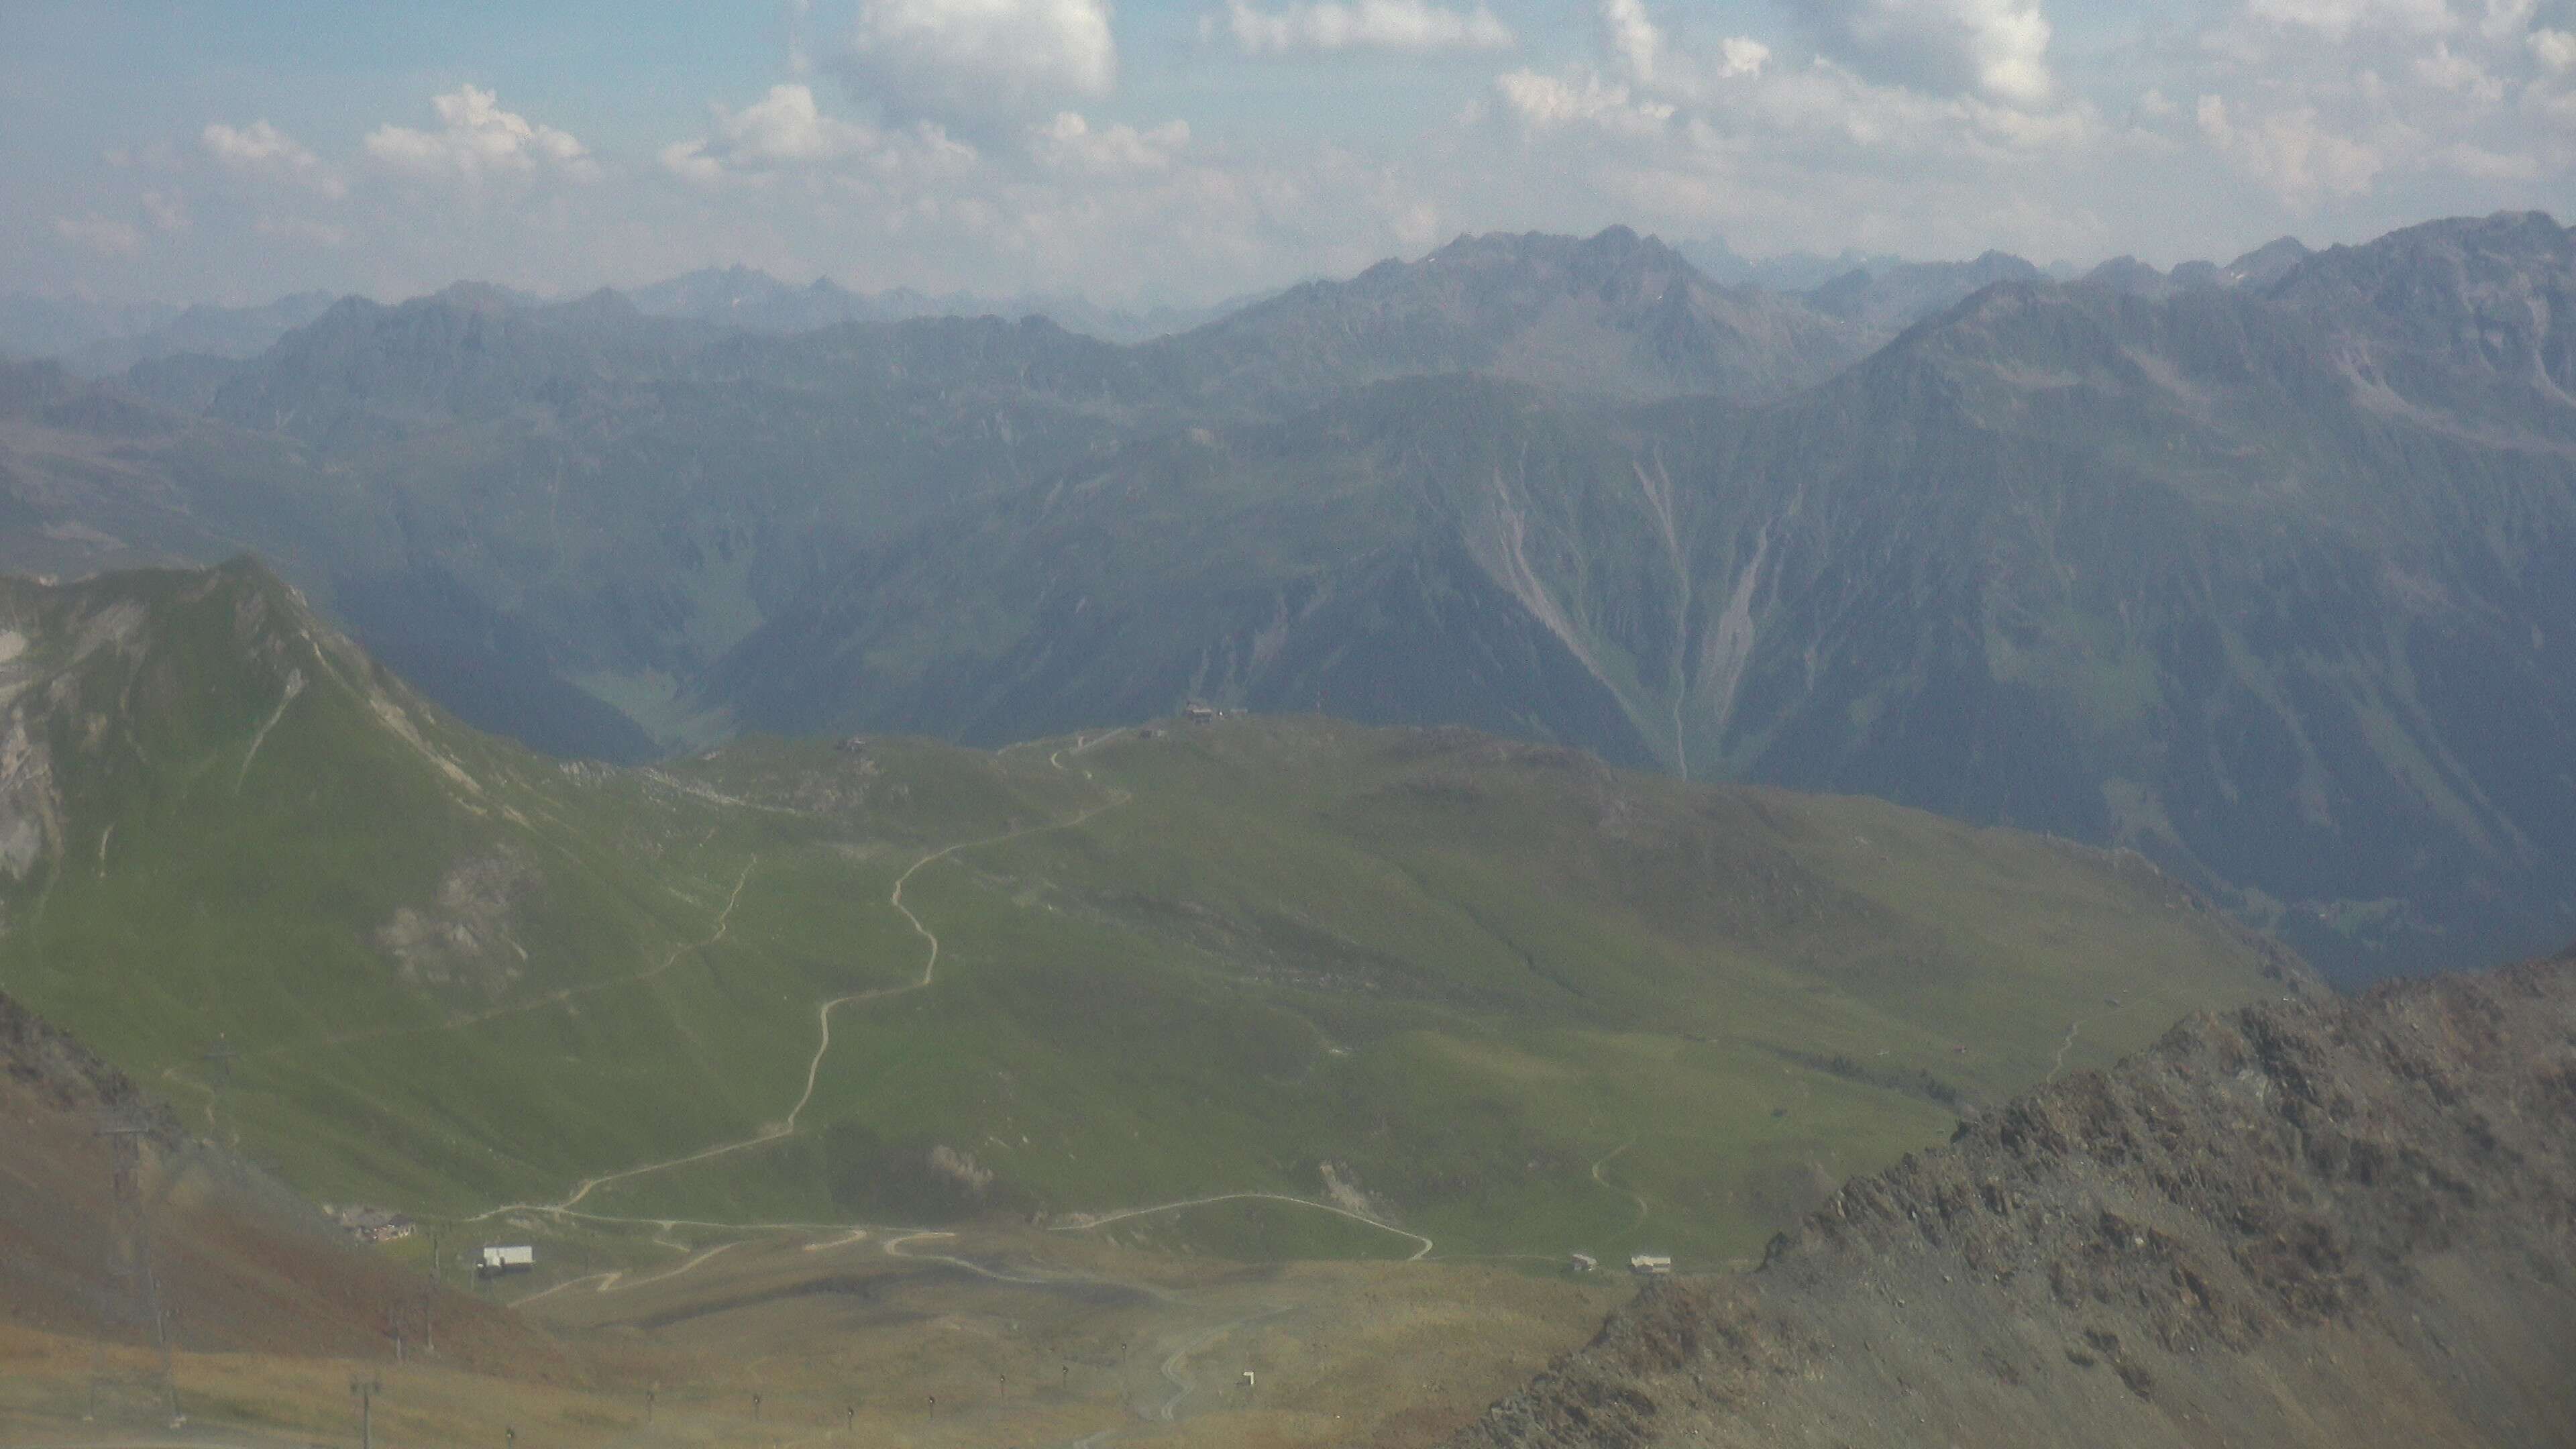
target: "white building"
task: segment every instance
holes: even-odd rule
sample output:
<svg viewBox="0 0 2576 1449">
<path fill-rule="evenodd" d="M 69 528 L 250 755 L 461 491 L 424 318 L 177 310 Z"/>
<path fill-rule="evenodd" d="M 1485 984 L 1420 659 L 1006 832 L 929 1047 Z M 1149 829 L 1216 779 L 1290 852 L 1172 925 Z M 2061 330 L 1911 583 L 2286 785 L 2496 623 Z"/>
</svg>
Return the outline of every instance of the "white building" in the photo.
<svg viewBox="0 0 2576 1449">
<path fill-rule="evenodd" d="M 525 1245 L 486 1245 L 480 1251 L 480 1272 L 492 1274 L 532 1271 L 534 1264 L 533 1246 Z"/>
<path fill-rule="evenodd" d="M 1629 1262 L 1632 1272 L 1642 1275 L 1657 1275 L 1668 1274 L 1672 1271 L 1673 1261 L 1670 1256 L 1640 1253 L 1632 1256 Z"/>
</svg>

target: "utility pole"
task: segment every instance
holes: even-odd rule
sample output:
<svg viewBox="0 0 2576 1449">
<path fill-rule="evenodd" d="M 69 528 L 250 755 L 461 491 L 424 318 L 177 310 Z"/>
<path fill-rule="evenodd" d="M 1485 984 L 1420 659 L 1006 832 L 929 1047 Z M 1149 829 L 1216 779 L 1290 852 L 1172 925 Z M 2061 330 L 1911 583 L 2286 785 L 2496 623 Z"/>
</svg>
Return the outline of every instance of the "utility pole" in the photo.
<svg viewBox="0 0 2576 1449">
<path fill-rule="evenodd" d="M 228 1094 L 233 1075 L 233 1065 L 241 1055 L 239 1049 L 230 1044 L 226 1036 L 219 1032 L 216 1042 L 202 1054 L 206 1064 L 211 1090 L 210 1129 L 218 1116 L 229 1128 L 232 1139 L 237 1145 L 239 1141 L 238 1123 L 232 1118 Z"/>
<path fill-rule="evenodd" d="M 380 1378 L 359 1379 L 352 1378 L 349 1391 L 360 1399 L 362 1414 L 362 1449 L 372 1449 L 372 1398 L 384 1389 Z"/>
<path fill-rule="evenodd" d="M 110 1144 L 113 1199 L 106 1286 L 109 1320 L 129 1320 L 148 1332 L 159 1353 L 159 1387 L 172 1421 L 180 1419 L 180 1409 L 175 1384 L 169 1316 L 163 1312 L 151 1259 L 148 1214 L 142 1187 L 142 1145 L 149 1128 L 126 1110 L 109 1109 L 93 1133 Z M 94 1370 L 92 1392 L 94 1416 L 97 1374 Z"/>
</svg>

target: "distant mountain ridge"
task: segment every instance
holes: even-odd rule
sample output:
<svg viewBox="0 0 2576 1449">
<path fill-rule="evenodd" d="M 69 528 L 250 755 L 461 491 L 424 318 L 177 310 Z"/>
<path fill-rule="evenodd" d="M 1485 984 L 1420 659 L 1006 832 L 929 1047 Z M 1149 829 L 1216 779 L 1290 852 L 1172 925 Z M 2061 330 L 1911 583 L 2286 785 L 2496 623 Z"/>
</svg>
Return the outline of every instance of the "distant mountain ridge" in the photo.
<svg viewBox="0 0 2576 1449">
<path fill-rule="evenodd" d="M 2131 842 L 2192 873 L 2325 959 L 2357 966 L 2384 951 L 2414 960 L 2469 932 L 2505 951 L 2570 929 L 2571 784 L 2555 761 L 2576 720 L 2564 650 L 2576 625 L 2576 503 L 2565 458 L 2576 414 L 2536 389 L 2499 389 L 2483 351 L 2451 362 L 2413 347 L 2403 313 L 2305 303 L 2303 289 L 2422 250 L 2426 269 L 2535 231 L 2509 218 L 2395 235 L 2373 252 L 2316 257 L 2267 295 L 2208 286 L 2160 301 L 2089 285 L 1994 285 L 1820 388 L 1751 412 L 1675 403 L 1612 422 L 1496 383 L 1424 378 L 1350 399 L 1299 424 L 1145 442 L 951 541 L 891 540 L 738 646 L 711 683 L 745 723 L 940 728 L 991 741 L 1122 716 L 1190 691 L 1267 708 L 1320 707 L 1370 718 L 1454 718 L 1584 741 L 1613 758 L 1902 799 L 1947 813 Z M 2556 331 L 2506 337 L 2515 377 L 2547 375 Z M 2509 253 L 2534 271 L 2496 296 L 2552 295 L 2561 249 Z M 2479 560 L 2494 516 L 2523 519 L 2517 538 Z M 945 647 L 961 610 L 980 619 L 975 646 Z M 2521 701 L 2510 731 L 2490 725 L 2495 698 Z M 1169 521 L 1140 536 L 1125 521 L 1150 508 Z"/>
<path fill-rule="evenodd" d="M 1649 237 L 1483 237 L 1288 293 L 1186 334 L 1121 348 L 1032 318 L 849 322 L 787 337 L 645 314 L 615 293 L 532 310 L 470 295 L 340 307 L 256 360 L 133 375 L 192 419 L 108 390 L 47 401 L 4 439 L 20 520 L 0 542 L 32 566 L 256 543 L 468 718 L 562 749 L 634 757 L 751 730 L 913 729 L 987 744 L 1153 716 L 1190 697 L 1399 723 L 1468 722 L 1683 772 L 1873 793 L 1957 815 L 2137 846 L 2353 973 L 2528 946 L 2573 925 L 2566 839 L 2571 550 L 2568 233 L 2544 216 L 2446 220 L 2315 255 L 2286 240 L 2219 266 L 2053 282 L 2012 257 L 1843 278 L 1804 301 L 1719 287 Z"/>
<path fill-rule="evenodd" d="M 334 300 L 328 292 L 307 291 L 255 306 L 143 304 L 122 306 L 53 301 L 27 297 L 0 298 L 0 354 L 59 358 L 81 375 L 102 376 L 122 372 L 138 363 L 191 354 L 237 359 L 257 355 L 287 333 L 317 318 Z"/>
<path fill-rule="evenodd" d="M 855 292 L 822 276 L 800 287 L 762 271 L 739 265 L 704 268 L 627 292 L 643 313 L 739 327 L 762 333 L 793 334 L 851 322 L 891 322 L 936 317 L 1045 317 L 1068 330 L 1112 342 L 1133 343 L 1187 331 L 1259 300 L 1261 293 L 1200 306 L 1106 307 L 1071 294 L 1033 294 L 987 297 L 965 292 L 933 296 L 902 286 L 871 294 Z"/>
</svg>

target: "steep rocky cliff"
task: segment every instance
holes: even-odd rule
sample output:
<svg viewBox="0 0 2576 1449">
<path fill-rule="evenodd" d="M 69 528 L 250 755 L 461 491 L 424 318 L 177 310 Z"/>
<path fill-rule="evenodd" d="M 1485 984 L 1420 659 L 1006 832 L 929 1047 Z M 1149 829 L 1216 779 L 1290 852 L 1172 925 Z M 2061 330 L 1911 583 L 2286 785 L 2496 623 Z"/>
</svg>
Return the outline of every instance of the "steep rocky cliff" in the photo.
<svg viewBox="0 0 2576 1449">
<path fill-rule="evenodd" d="M 1458 1436 L 1458 1449 L 1534 1446 L 1762 1445 L 2434 1446 L 2576 1444 L 2576 952 L 2552 961 L 2383 989 L 2361 998 L 2268 1003 L 2226 1017 L 2196 1016 L 2109 1074 L 2079 1072 L 1964 1126 L 1950 1145 L 1848 1185 L 1749 1275 L 1653 1283 L 1586 1347 Z"/>
</svg>

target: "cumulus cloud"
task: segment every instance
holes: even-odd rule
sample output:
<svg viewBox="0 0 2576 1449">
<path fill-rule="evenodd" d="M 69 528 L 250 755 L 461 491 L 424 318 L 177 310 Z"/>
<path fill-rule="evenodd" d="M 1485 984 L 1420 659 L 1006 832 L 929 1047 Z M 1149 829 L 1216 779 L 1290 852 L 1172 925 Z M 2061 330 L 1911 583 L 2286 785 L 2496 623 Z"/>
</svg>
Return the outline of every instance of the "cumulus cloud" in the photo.
<svg viewBox="0 0 2576 1449">
<path fill-rule="evenodd" d="M 2312 31 L 2338 40 L 2365 32 L 2401 32 L 2420 35 L 2445 33 L 2458 25 L 2447 0 L 2250 0 L 2248 11 L 2253 18 L 2282 27 Z"/>
<path fill-rule="evenodd" d="M 139 198 L 139 203 L 148 219 L 155 229 L 167 233 L 187 230 L 192 225 L 192 217 L 184 197 L 171 192 L 145 191 Z"/>
<path fill-rule="evenodd" d="M 1664 45 L 1664 35 L 1641 0 L 1600 0 L 1598 14 L 1608 49 L 1627 72 L 1643 83 L 1653 82 Z"/>
<path fill-rule="evenodd" d="M 2368 144 L 2324 126 L 2315 107 L 2300 107 L 2244 121 L 2237 120 L 2222 96 L 2200 96 L 2195 115 L 2200 132 L 2214 146 L 2231 156 L 2240 166 L 2292 204 L 2310 204 L 2322 196 L 2355 196 L 2367 193 L 2387 164 L 2379 152 Z"/>
<path fill-rule="evenodd" d="M 2488 38 L 2502 40 L 2518 37 L 2529 28 L 2537 10 L 2537 0 L 2486 0 L 2480 31 Z"/>
<path fill-rule="evenodd" d="M 286 218 L 262 216 L 254 224 L 257 234 L 263 237 L 323 248 L 339 248 L 349 240 L 349 230 L 343 225 L 302 218 Z"/>
<path fill-rule="evenodd" d="M 1628 86 L 1592 75 L 1569 79 L 1523 69 L 1500 75 L 1495 83 L 1509 109 L 1528 128 L 1543 131 L 1576 127 L 1635 135 L 1655 134 L 1669 126 L 1678 109 L 1671 103 L 1633 97 Z"/>
<path fill-rule="evenodd" d="M 1809 7 L 1821 50 L 1872 78 L 1940 94 L 1972 92 L 1999 103 L 2028 107 L 2048 102 L 2056 86 L 2046 57 L 2054 30 L 2036 0 L 1825 0 Z"/>
<path fill-rule="evenodd" d="M 442 126 L 429 132 L 384 123 L 364 138 L 366 153 L 390 170 L 413 176 L 477 182 L 488 176 L 526 174 L 544 170 L 575 177 L 596 175 L 597 166 L 582 143 L 570 134 L 501 108 L 495 93 L 467 83 L 454 92 L 433 97 L 432 104 Z"/>
<path fill-rule="evenodd" d="M 2576 69 L 2576 32 L 2545 28 L 2532 30 L 2527 38 L 2528 48 L 2535 59 L 2552 74 L 2565 74 Z"/>
<path fill-rule="evenodd" d="M 1510 49 L 1517 43 L 1513 32 L 1481 3 L 1471 8 L 1445 8 L 1419 0 L 1322 0 L 1266 12 L 1243 0 L 1229 0 L 1228 27 L 1240 51 L 1247 55 L 1380 51 L 1418 53 Z"/>
<path fill-rule="evenodd" d="M 311 150 L 263 118 L 243 127 L 211 122 L 201 130 L 201 145 L 216 162 L 231 171 L 290 182 L 337 198 L 347 190 L 344 181 Z"/>
<path fill-rule="evenodd" d="M 685 179 L 703 184 L 794 169 L 848 166 L 879 171 L 954 171 L 974 164 L 976 151 L 927 122 L 894 133 L 824 113 L 810 87 L 799 82 L 773 85 L 761 100 L 738 110 L 712 105 L 712 135 L 667 146 L 659 155 L 664 168 Z"/>
<path fill-rule="evenodd" d="M 854 93 L 877 104 L 895 122 L 922 120 L 983 129 L 1057 109 L 1063 100 L 1105 97 L 1117 82 L 1118 58 L 1106 0 L 862 0 L 840 65 Z"/>
<path fill-rule="evenodd" d="M 96 254 L 119 257 L 133 257 L 142 251 L 143 238 L 139 229 L 131 223 L 105 217 L 93 212 L 77 217 L 57 215 L 51 219 L 53 230 L 64 241 Z"/>
<path fill-rule="evenodd" d="M 1721 37 L 1712 54 L 1674 45 L 1641 0 L 1598 0 L 1597 11 L 1602 43 L 1613 69 L 1641 93 L 1668 101 L 1696 103 L 1709 99 L 1715 87 L 1731 80 L 1759 75 L 1773 54 L 1767 45 L 1748 36 Z"/>
<path fill-rule="evenodd" d="M 1172 167 L 1191 139 L 1187 123 L 1176 120 L 1145 131 L 1124 123 L 1096 127 L 1081 114 L 1067 110 L 1034 132 L 1031 153 L 1043 164 L 1054 168 L 1099 173 L 1164 171 Z"/>
<path fill-rule="evenodd" d="M 2492 105 L 2502 99 L 2505 87 L 2502 80 L 2490 74 L 2482 64 L 2472 56 L 2453 52 L 2446 42 L 2437 42 L 2432 53 L 2418 58 L 2412 66 L 2413 76 L 2428 86 L 2455 93 L 2475 102 Z"/>
</svg>

